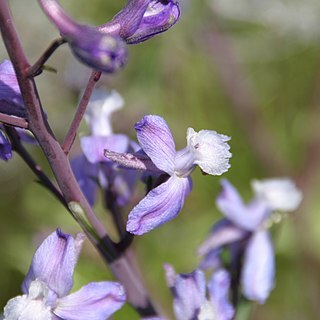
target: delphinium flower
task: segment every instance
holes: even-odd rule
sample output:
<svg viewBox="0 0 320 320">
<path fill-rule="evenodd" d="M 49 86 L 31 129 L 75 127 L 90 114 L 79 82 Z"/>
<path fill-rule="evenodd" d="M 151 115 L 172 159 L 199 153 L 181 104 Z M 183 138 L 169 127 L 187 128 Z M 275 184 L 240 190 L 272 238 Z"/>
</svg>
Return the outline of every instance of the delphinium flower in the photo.
<svg viewBox="0 0 320 320">
<path fill-rule="evenodd" d="M 219 221 L 212 229 L 208 238 L 199 249 L 199 254 L 205 256 L 201 266 L 206 269 L 220 267 L 222 263 L 219 259 L 222 248 L 226 246 L 230 249 L 232 258 L 231 263 L 239 267 L 241 258 L 243 257 L 243 263 L 241 273 L 241 283 L 244 296 L 248 299 L 264 303 L 274 286 L 274 276 L 275 272 L 274 251 L 271 236 L 268 230 L 273 223 L 281 220 L 281 216 L 278 211 L 288 212 L 293 211 L 298 207 L 302 199 L 302 195 L 291 180 L 285 179 L 273 179 L 258 181 L 254 181 L 252 185 L 255 192 L 255 196 L 251 202 L 247 204 L 244 203 L 237 191 L 227 180 L 222 180 L 222 192 L 218 197 L 216 202 L 219 209 L 224 214 L 225 218 Z"/>
<path fill-rule="evenodd" d="M 214 273 L 206 285 L 206 281 L 204 272 L 198 269 L 189 274 L 176 274 L 172 266 L 170 265 L 166 265 L 164 266 L 166 274 L 167 283 L 172 292 L 174 300 L 173 304 L 174 308 L 174 313 L 177 320 L 229 320 L 233 318 L 234 314 L 234 310 L 228 299 L 230 283 L 230 277 L 226 270 L 221 269 Z M 206 292 L 208 288 L 209 298 L 208 300 Z"/>
<path fill-rule="evenodd" d="M 40 4 L 47 15 L 59 30 L 63 38 L 67 41 L 75 55 L 84 63 L 94 68 L 104 72 L 114 72 L 125 65 L 127 58 L 127 50 L 125 44 L 135 44 L 146 40 L 168 29 L 178 21 L 180 13 L 177 1 L 173 0 L 129 0 L 127 5 L 109 22 L 97 27 L 80 24 L 69 17 L 64 11 L 57 0 L 39 0 Z"/>
<path fill-rule="evenodd" d="M 125 170 L 120 168 L 104 156 L 104 149 L 109 149 L 120 152 L 129 152 L 137 148 L 136 144 L 123 134 L 115 134 L 112 129 L 110 117 L 113 112 L 119 109 L 123 106 L 124 102 L 121 96 L 115 91 L 109 91 L 102 89 L 96 89 L 93 93 L 88 105 L 85 115 L 85 119 L 90 128 L 90 136 L 81 136 L 80 140 L 83 153 L 72 160 L 71 164 L 79 185 L 92 206 L 95 201 L 95 196 L 99 185 L 105 190 L 110 189 L 114 195 L 116 203 L 121 206 L 125 205 L 130 201 L 135 183 L 137 179 L 137 173 L 132 171 Z"/>
<path fill-rule="evenodd" d="M 106 149 L 106 156 L 110 159 L 126 167 L 131 168 L 149 171 L 164 176 L 165 181 L 155 188 L 151 190 L 129 214 L 127 225 L 127 231 L 137 235 L 143 234 L 176 217 L 181 210 L 183 206 L 185 199 L 191 190 L 191 182 L 190 175 L 197 164 L 205 174 L 220 175 L 229 169 L 230 148 L 227 142 L 230 138 L 214 131 L 207 130 L 203 130 L 196 132 L 191 127 L 187 131 L 187 145 L 183 150 L 176 151 L 174 141 L 170 130 L 166 122 L 162 117 L 154 115 L 147 115 L 139 122 L 135 126 L 139 143 L 142 150 L 134 154 L 120 154 Z"/>
<path fill-rule="evenodd" d="M 149 39 L 154 36 L 167 30 L 171 27 L 178 21 L 180 14 L 179 5 L 177 0 L 129 0 L 125 8 L 118 13 L 111 21 L 99 27 L 100 30 L 120 36 L 127 44 L 136 44 Z"/>
<path fill-rule="evenodd" d="M 96 320 L 104 320 L 121 308 L 124 303 L 126 298 L 124 289 L 119 283 L 113 282 L 93 282 L 86 285 L 76 292 L 69 294 L 73 284 L 73 273 L 81 248 L 84 239 L 84 235 L 80 233 L 74 238 L 70 235 L 62 233 L 61 229 L 58 229 L 47 237 L 34 254 L 30 268 L 22 285 L 22 289 L 23 295 L 10 299 L 4 309 L 4 320 L 81 320 L 85 319 Z"/>
</svg>

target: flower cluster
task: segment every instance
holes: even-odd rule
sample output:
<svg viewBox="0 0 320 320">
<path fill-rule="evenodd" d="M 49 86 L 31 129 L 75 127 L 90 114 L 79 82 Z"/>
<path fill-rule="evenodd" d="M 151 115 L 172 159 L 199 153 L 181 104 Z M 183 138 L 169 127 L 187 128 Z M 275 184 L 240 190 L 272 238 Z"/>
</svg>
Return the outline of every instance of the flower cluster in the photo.
<svg viewBox="0 0 320 320">
<path fill-rule="evenodd" d="M 228 247 L 231 253 L 232 259 L 231 265 L 241 268 L 241 260 L 243 256 L 243 264 L 241 274 L 241 281 L 244 296 L 249 299 L 264 303 L 268 296 L 274 285 L 274 252 L 273 247 L 268 229 L 274 222 L 279 220 L 279 213 L 276 211 L 293 211 L 298 207 L 302 199 L 302 195 L 291 180 L 287 179 L 268 179 L 270 180 L 256 181 L 253 182 L 253 188 L 255 192 L 255 197 L 249 204 L 245 204 L 234 187 L 226 180 L 222 180 L 222 191 L 217 200 L 217 205 L 225 217 L 214 225 L 208 238 L 199 249 L 199 254 L 205 256 L 201 266 L 205 269 L 221 267 L 220 255 L 223 247 Z"/>
</svg>

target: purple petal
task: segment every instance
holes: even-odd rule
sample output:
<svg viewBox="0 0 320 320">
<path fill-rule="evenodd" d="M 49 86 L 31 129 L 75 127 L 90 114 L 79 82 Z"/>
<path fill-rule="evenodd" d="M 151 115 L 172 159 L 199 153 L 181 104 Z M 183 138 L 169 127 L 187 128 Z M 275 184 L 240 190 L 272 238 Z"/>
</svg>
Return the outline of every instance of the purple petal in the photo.
<svg viewBox="0 0 320 320">
<path fill-rule="evenodd" d="M 71 160 L 71 165 L 73 172 L 80 187 L 82 191 L 86 197 L 91 206 L 93 206 L 95 202 L 95 198 L 98 187 L 97 183 L 98 177 L 98 169 L 97 165 L 90 163 L 84 155 L 81 155 L 76 157 Z"/>
<path fill-rule="evenodd" d="M 129 37 L 133 35 L 138 29 L 144 14 L 149 4 L 150 0 L 129 0 L 126 6 L 109 22 L 99 27 L 100 30 L 104 32 L 113 34 L 118 35 L 125 41 Z"/>
<path fill-rule="evenodd" d="M 0 130 L 0 159 L 7 161 L 11 159 L 12 157 L 12 147 L 10 143 L 4 134 Z"/>
<path fill-rule="evenodd" d="M 164 1 L 152 0 L 154 1 L 150 1 L 147 9 L 136 32 L 131 36 L 126 38 L 125 41 L 129 44 L 136 44 L 149 39 L 154 36 L 167 30 L 171 27 L 178 21 L 180 14 L 180 10 L 177 1 L 168 0 Z"/>
<path fill-rule="evenodd" d="M 127 5 L 111 21 L 99 27 L 99 30 L 109 34 L 120 36 L 127 44 L 137 44 L 167 30 L 178 21 L 180 14 L 179 6 L 177 1 L 173 0 L 157 1 L 159 0 L 129 0 Z"/>
<path fill-rule="evenodd" d="M 94 163 L 110 161 L 104 156 L 105 149 L 121 153 L 127 151 L 129 144 L 129 139 L 126 135 L 120 134 L 115 134 L 110 136 L 87 136 L 80 139 L 81 146 L 83 151 L 89 162 Z"/>
<path fill-rule="evenodd" d="M 235 189 L 231 183 L 226 180 L 221 180 L 222 187 L 222 191 L 218 197 L 216 201 L 217 207 L 221 210 L 225 217 L 231 221 L 238 226 L 246 230 L 254 231 L 271 212 L 263 201 L 254 201 L 247 205 L 244 204 L 236 189 Z"/>
<path fill-rule="evenodd" d="M 191 182 L 190 178 L 180 178 L 172 175 L 168 180 L 149 192 L 129 214 L 127 225 L 127 231 L 137 235 L 141 235 L 151 230 L 176 217 L 182 209 L 185 199 L 191 190 Z"/>
<path fill-rule="evenodd" d="M 210 296 L 210 300 L 213 305 L 215 309 L 216 315 L 216 320 L 231 320 L 233 317 L 235 312 L 233 306 L 230 304 L 229 299 L 230 277 L 226 270 L 220 269 L 214 273 L 208 283 L 208 287 Z"/>
<path fill-rule="evenodd" d="M 140 122 L 136 123 L 135 128 L 137 132 L 137 136 L 141 147 L 145 153 L 149 156 L 156 166 L 161 170 L 171 175 L 174 173 L 175 162 L 175 144 L 170 130 L 167 124 L 163 118 L 159 116 L 153 115 L 144 116 Z"/>
<path fill-rule="evenodd" d="M 198 250 L 198 255 L 207 255 L 213 250 L 219 249 L 224 246 L 231 243 L 243 239 L 249 233 L 241 229 L 226 219 L 222 219 L 217 223 L 214 226 L 207 239 L 201 245 Z"/>
<path fill-rule="evenodd" d="M 197 316 L 201 307 L 206 301 L 206 284 L 205 277 L 204 273 L 200 270 L 196 270 L 189 274 L 181 274 L 177 275 L 171 265 L 165 265 L 164 268 L 166 273 L 167 283 L 169 287 L 172 291 L 174 298 L 174 312 L 177 320 L 187 320 L 198 319 Z"/>
<path fill-rule="evenodd" d="M 8 60 L 4 60 L 0 65 L 0 100 L 4 100 L 15 105 L 21 105 L 22 107 L 23 103 L 20 90 L 14 69 L 12 63 Z"/>
<path fill-rule="evenodd" d="M 82 288 L 78 291 L 59 300 L 57 306 L 53 312 L 62 319 L 75 320 L 81 320 L 85 319 L 96 320 L 104 320 L 110 317 L 115 312 L 120 309 L 125 302 L 126 298 L 124 288 L 119 283 L 113 282 L 98 282 L 96 283 L 90 283 Z"/>
<path fill-rule="evenodd" d="M 244 264 L 241 278 L 244 296 L 251 300 L 257 301 L 262 304 L 264 303 L 274 286 L 274 252 L 272 243 L 268 232 L 264 230 L 255 233 L 250 240 L 246 249 L 244 259 Z"/>
<path fill-rule="evenodd" d="M 57 0 L 38 0 L 44 11 L 53 23 L 59 30 L 63 37 L 68 43 L 75 56 L 84 63 L 95 69 L 108 73 L 117 71 L 119 68 L 123 67 L 127 59 L 127 50 L 124 42 L 119 37 L 115 37 L 112 35 L 103 33 L 95 28 L 77 23 L 67 15 Z"/>
<path fill-rule="evenodd" d="M 22 285 L 22 291 L 27 295 L 29 288 L 31 282 L 36 279 L 43 282 L 60 297 L 65 296 L 71 290 L 73 283 L 72 277 L 82 243 L 84 239 L 82 234 L 79 234 L 75 239 L 70 235 L 62 233 L 60 229 L 58 229 L 46 238 L 34 254 L 30 268 L 26 277 Z"/>
</svg>

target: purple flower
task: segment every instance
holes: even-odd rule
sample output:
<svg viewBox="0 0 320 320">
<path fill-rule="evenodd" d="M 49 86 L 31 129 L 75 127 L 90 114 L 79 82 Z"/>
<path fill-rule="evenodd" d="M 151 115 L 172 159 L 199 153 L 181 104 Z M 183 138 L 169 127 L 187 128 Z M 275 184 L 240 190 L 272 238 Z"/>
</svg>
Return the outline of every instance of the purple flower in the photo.
<svg viewBox="0 0 320 320">
<path fill-rule="evenodd" d="M 127 225 L 127 231 L 137 235 L 143 234 L 176 217 L 181 210 L 183 206 L 185 199 L 191 190 L 191 180 L 189 176 L 197 164 L 206 174 L 220 175 L 229 169 L 230 146 L 226 143 L 230 138 L 224 135 L 219 134 L 215 131 L 203 130 L 197 133 L 190 127 L 187 132 L 187 147 L 179 151 L 175 151 L 175 144 L 169 128 L 164 119 L 159 116 L 152 115 L 148 115 L 135 125 L 138 139 L 143 152 L 132 154 L 121 154 L 107 150 L 105 153 L 108 158 L 124 166 L 142 170 L 149 170 L 156 173 L 166 175 L 168 179 L 152 190 L 140 202 L 129 214 Z"/>
<path fill-rule="evenodd" d="M 136 44 L 149 39 L 154 36 L 167 30 L 175 24 L 179 20 L 180 12 L 178 2 L 174 0 L 129 0 L 125 8 L 118 13 L 111 21 L 99 27 L 100 30 L 111 34 L 120 36 L 127 44 Z"/>
<path fill-rule="evenodd" d="M 177 320 L 209 319 L 222 320 L 231 320 L 234 314 L 234 310 L 228 299 L 230 280 L 228 273 L 222 269 L 213 274 L 207 285 L 204 273 L 198 269 L 189 274 L 176 274 L 172 266 L 168 265 L 164 266 L 166 274 L 167 283 L 173 294 L 174 300 L 174 313 Z M 206 296 L 206 287 L 208 288 L 209 296 L 208 300 Z"/>
<path fill-rule="evenodd" d="M 118 166 L 104 157 L 104 149 L 109 149 L 120 152 L 126 152 L 135 150 L 136 146 L 125 134 L 113 134 L 110 118 L 111 114 L 122 107 L 124 102 L 121 96 L 115 91 L 108 91 L 101 89 L 96 89 L 93 94 L 89 102 L 85 115 L 85 119 L 91 131 L 91 135 L 81 137 L 80 140 L 83 154 L 73 159 L 71 163 L 76 178 L 82 190 L 86 196 L 90 204 L 93 205 L 95 201 L 95 196 L 99 185 L 105 190 L 112 190 L 116 201 L 119 206 L 124 206 L 130 201 L 137 178 L 137 172 L 118 168 Z"/>
<path fill-rule="evenodd" d="M 241 251 L 244 257 L 241 278 L 243 293 L 248 299 L 264 303 L 271 291 L 274 285 L 274 251 L 270 235 L 267 229 L 274 222 L 278 221 L 280 217 L 278 213 L 272 213 L 276 210 L 285 211 L 294 211 L 299 205 L 302 198 L 301 192 L 297 189 L 291 180 L 287 179 L 271 179 L 262 181 L 255 181 L 253 185 L 256 194 L 253 200 L 249 204 L 245 204 L 235 188 L 226 180 L 222 180 L 222 191 L 217 200 L 217 206 L 221 210 L 225 217 L 214 226 L 208 238 L 199 249 L 199 254 L 206 256 L 200 265 L 204 268 L 215 268 L 219 263 L 219 256 L 222 248 L 227 245 L 232 252 L 233 259 L 237 260 L 242 256 Z"/>
<path fill-rule="evenodd" d="M 6 137 L 0 129 L 0 159 L 7 161 L 11 159 L 12 157 L 12 147 L 10 143 Z"/>
<path fill-rule="evenodd" d="M 11 320 L 34 320 L 36 315 L 39 320 L 49 320 L 53 319 L 58 320 L 80 320 L 84 319 L 99 320 L 104 320 L 122 307 L 126 299 L 124 289 L 119 283 L 113 282 L 93 282 L 86 285 L 76 292 L 69 295 L 69 293 L 73 285 L 73 273 L 81 248 L 84 238 L 84 234 L 79 234 L 74 238 L 70 235 L 62 233 L 58 228 L 57 231 L 48 236 L 36 251 L 27 275 L 22 285 L 23 295 L 10 299 L 4 309 L 4 319 Z"/>
<path fill-rule="evenodd" d="M 39 0 L 40 4 L 47 15 L 59 30 L 64 39 L 67 41 L 74 55 L 84 63 L 95 69 L 105 72 L 111 73 L 116 71 L 125 65 L 127 58 L 127 50 L 125 44 L 119 37 L 111 35 L 110 33 L 101 32 L 96 28 L 80 24 L 74 21 L 67 15 L 59 4 L 57 0 Z"/>
</svg>

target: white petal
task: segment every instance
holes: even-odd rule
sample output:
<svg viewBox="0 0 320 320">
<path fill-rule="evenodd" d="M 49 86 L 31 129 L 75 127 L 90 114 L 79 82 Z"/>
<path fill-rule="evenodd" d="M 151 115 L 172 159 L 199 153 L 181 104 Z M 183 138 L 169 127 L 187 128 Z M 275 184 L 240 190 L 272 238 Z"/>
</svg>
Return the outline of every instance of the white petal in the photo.
<svg viewBox="0 0 320 320">
<path fill-rule="evenodd" d="M 199 165 L 202 170 L 206 173 L 214 175 L 220 175 L 225 172 L 230 168 L 229 159 L 232 155 L 229 151 L 230 147 L 227 142 L 230 140 L 230 137 L 220 134 L 215 131 L 207 130 L 202 130 L 197 133 L 193 128 L 188 128 L 187 133 L 187 142 L 188 146 L 195 156 L 195 164 Z"/>
<path fill-rule="evenodd" d="M 107 136 L 112 134 L 112 129 L 110 119 L 111 114 L 115 111 L 123 107 L 124 101 L 120 94 L 114 90 L 110 91 L 102 89 L 95 89 L 91 97 L 84 117 L 87 123 L 90 127 L 92 135 L 99 136 Z"/>
<path fill-rule="evenodd" d="M 297 188 L 292 180 L 288 178 L 280 178 L 278 179 L 267 179 L 259 181 L 255 179 L 252 183 L 252 187 L 255 193 L 257 198 L 264 200 L 269 205 L 272 210 L 291 211 L 296 210 L 302 200 L 302 195 L 301 191 Z"/>
<path fill-rule="evenodd" d="M 49 289 L 43 282 L 35 280 L 31 283 L 30 288 L 30 294 L 28 295 L 18 296 L 9 300 L 7 304 L 4 308 L 4 320 L 51 320 L 52 318 L 51 307 L 47 305 L 47 301 L 46 298 L 49 293 Z"/>
</svg>

